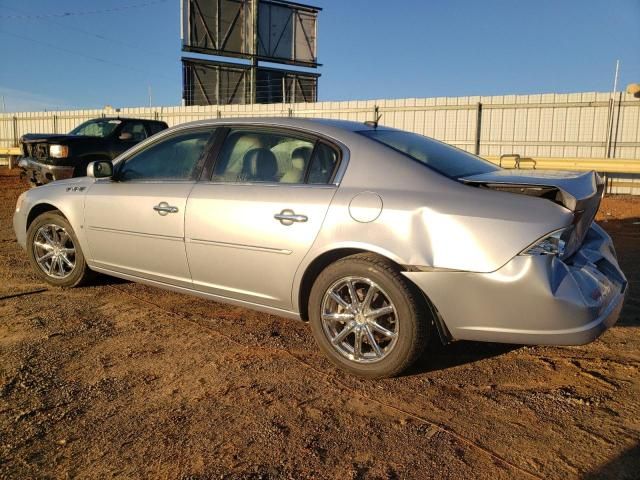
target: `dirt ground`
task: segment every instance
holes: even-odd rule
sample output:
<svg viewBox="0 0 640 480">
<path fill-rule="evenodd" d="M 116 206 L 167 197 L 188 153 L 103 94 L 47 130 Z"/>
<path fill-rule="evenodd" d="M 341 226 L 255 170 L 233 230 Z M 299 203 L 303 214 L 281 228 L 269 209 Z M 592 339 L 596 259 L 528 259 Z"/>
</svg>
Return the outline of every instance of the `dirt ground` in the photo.
<svg viewBox="0 0 640 480">
<path fill-rule="evenodd" d="M 310 478 L 379 479 L 410 478 L 552 478 L 640 478 L 640 198 L 605 198 L 599 216 L 603 226 L 613 235 L 622 266 L 632 285 L 620 322 L 594 343 L 579 347 L 530 347 L 462 342 L 443 347 L 434 342 L 425 358 L 405 377 L 380 381 L 362 380 L 337 371 L 316 349 L 308 327 L 302 323 L 104 277 L 92 286 L 71 290 L 51 289 L 36 279 L 14 239 L 11 221 L 16 198 L 24 188 L 12 171 L 0 170 L 0 478 L 226 478 L 233 479 Z"/>
</svg>

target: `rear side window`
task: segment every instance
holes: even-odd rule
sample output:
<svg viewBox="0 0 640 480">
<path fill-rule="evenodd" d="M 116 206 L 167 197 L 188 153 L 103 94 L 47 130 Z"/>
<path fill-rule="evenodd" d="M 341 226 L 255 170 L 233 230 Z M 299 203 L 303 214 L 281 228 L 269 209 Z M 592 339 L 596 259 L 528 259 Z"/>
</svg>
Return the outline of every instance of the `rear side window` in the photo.
<svg viewBox="0 0 640 480">
<path fill-rule="evenodd" d="M 208 141 L 211 136 L 212 131 L 198 131 L 175 135 L 153 144 L 126 160 L 118 172 L 117 177 L 119 181 L 154 180 L 193 180 L 197 173 L 196 171 Z"/>
<path fill-rule="evenodd" d="M 444 175 L 450 178 L 456 179 L 461 177 L 495 171 L 500 169 L 491 163 L 464 151 L 446 144 L 415 133 L 397 130 L 376 129 L 357 132 L 402 153 Z"/>
<path fill-rule="evenodd" d="M 120 134 L 121 139 L 125 140 L 129 140 L 135 142 L 140 142 L 147 138 L 147 133 L 145 129 L 144 124 L 140 122 L 127 122 L 122 128 Z"/>
<path fill-rule="evenodd" d="M 149 133 L 149 137 L 164 130 L 168 128 L 165 124 L 159 123 L 154 123 L 156 122 L 152 123 L 147 123 L 147 129 Z"/>
<path fill-rule="evenodd" d="M 314 140 L 297 136 L 293 133 L 274 132 L 261 130 L 246 130 L 231 130 L 226 138 L 214 169 L 212 180 L 218 182 L 241 183 L 284 183 L 291 184 L 304 183 L 305 175 L 308 169 L 315 144 Z"/>
</svg>

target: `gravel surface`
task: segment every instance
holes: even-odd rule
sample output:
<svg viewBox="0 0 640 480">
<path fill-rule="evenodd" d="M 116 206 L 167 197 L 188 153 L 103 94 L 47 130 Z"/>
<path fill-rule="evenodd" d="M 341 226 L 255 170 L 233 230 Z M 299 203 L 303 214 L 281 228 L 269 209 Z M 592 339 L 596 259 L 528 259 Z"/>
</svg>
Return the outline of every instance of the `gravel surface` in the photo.
<svg viewBox="0 0 640 480">
<path fill-rule="evenodd" d="M 640 202 L 640 198 L 605 197 L 598 218 L 614 238 L 622 266 L 632 285 L 620 322 L 592 344 L 579 347 L 538 347 L 460 342 L 444 347 L 433 343 L 414 370 L 401 378 L 378 381 L 361 380 L 338 371 L 317 351 L 308 327 L 303 323 L 105 277 L 88 287 L 70 290 L 53 289 L 36 279 L 14 237 L 11 220 L 17 195 L 26 188 L 11 171 L 0 168 L 0 478 L 204 478 L 253 479 L 535 478 L 554 479 L 579 478 L 635 479 L 640 477 Z"/>
</svg>

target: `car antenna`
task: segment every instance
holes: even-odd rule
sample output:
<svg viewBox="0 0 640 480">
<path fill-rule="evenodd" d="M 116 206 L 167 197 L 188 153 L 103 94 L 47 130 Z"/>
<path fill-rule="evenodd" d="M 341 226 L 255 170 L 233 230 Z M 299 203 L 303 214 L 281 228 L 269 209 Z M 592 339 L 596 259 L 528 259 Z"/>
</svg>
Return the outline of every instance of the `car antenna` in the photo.
<svg viewBox="0 0 640 480">
<path fill-rule="evenodd" d="M 379 107 L 375 105 L 374 113 L 375 117 L 375 121 L 364 121 L 365 125 L 370 126 L 371 126 L 375 129 L 377 129 L 379 121 L 382 116 L 383 115 L 379 113 Z"/>
</svg>

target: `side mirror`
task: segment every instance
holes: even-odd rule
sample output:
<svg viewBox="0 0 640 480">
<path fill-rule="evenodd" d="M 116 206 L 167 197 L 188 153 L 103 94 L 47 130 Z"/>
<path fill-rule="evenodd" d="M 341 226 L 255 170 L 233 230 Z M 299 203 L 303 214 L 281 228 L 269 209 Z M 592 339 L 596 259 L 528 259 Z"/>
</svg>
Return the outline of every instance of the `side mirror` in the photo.
<svg viewBox="0 0 640 480">
<path fill-rule="evenodd" d="M 113 166 L 112 162 L 107 160 L 108 161 L 95 161 L 88 164 L 87 169 L 87 176 L 94 178 L 107 178 L 113 176 Z"/>
<path fill-rule="evenodd" d="M 133 137 L 131 133 L 127 132 L 125 132 L 120 134 L 119 139 L 127 141 L 132 140 Z"/>
</svg>

